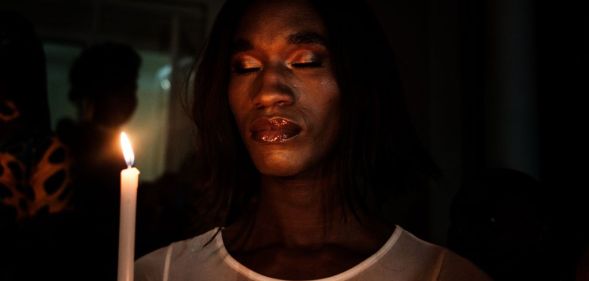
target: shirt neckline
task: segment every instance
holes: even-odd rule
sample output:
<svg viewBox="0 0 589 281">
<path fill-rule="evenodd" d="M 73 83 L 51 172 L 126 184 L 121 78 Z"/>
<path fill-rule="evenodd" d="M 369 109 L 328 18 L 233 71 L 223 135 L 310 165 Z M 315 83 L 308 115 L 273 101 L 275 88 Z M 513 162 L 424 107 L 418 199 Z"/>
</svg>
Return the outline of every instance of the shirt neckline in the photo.
<svg viewBox="0 0 589 281">
<path fill-rule="evenodd" d="M 322 281 L 345 280 L 352 278 L 365 270 L 381 259 L 396 243 L 403 231 L 403 230 L 400 226 L 396 225 L 395 229 L 389 238 L 381 248 L 369 257 L 356 265 L 338 274 L 323 278 L 317 279 L 312 279 L 307 281 Z M 215 242 L 225 263 L 237 272 L 253 280 L 260 281 L 287 281 L 284 279 L 279 279 L 263 275 L 250 269 L 232 257 L 225 247 L 222 236 L 222 232 L 217 227 L 214 232 L 216 233 Z"/>
</svg>

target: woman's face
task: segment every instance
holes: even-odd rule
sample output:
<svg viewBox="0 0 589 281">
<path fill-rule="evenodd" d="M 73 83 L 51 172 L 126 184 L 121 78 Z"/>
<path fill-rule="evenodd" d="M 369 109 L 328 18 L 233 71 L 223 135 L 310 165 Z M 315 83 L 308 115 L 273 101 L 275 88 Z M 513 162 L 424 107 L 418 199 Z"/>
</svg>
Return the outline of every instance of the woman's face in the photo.
<svg viewBox="0 0 589 281">
<path fill-rule="evenodd" d="M 321 19 L 311 6 L 306 1 L 258 1 L 244 14 L 234 39 L 229 88 L 229 102 L 243 140 L 256 167 L 263 175 L 274 176 L 300 176 L 314 171 L 326 157 L 335 141 L 339 125 L 340 92 L 332 70 L 330 53 L 326 46 L 326 31 Z"/>
</svg>

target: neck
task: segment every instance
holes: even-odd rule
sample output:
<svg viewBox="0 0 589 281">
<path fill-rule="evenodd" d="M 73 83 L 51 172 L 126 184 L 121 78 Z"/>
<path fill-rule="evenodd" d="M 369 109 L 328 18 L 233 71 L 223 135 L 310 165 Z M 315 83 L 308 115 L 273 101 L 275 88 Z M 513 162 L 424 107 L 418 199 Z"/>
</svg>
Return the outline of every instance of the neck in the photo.
<svg viewBox="0 0 589 281">
<path fill-rule="evenodd" d="M 261 194 L 255 205 L 255 215 L 244 217 L 223 230 L 224 243 L 230 253 L 238 260 L 256 272 L 285 279 L 298 279 L 302 276 L 315 279 L 330 276 L 351 267 L 375 252 L 386 242 L 393 228 L 380 223 L 374 219 L 362 218 L 362 223 L 343 206 L 339 200 L 330 200 L 336 192 L 333 181 L 318 177 L 310 177 L 304 179 L 265 177 L 261 177 Z M 293 271 L 293 268 L 303 268 L 312 263 L 317 267 L 308 272 Z"/>
<path fill-rule="evenodd" d="M 340 217 L 344 214 L 342 208 L 330 200 L 330 191 L 334 188 L 332 182 L 328 180 L 300 179 L 290 179 L 271 177 L 263 177 L 261 183 L 262 190 L 257 212 L 256 223 L 259 227 L 263 228 L 279 235 L 276 239 L 280 239 L 285 246 L 310 246 L 321 243 L 330 238 L 330 231 L 333 227 L 337 227 L 339 221 L 329 220 L 330 217 Z"/>
<path fill-rule="evenodd" d="M 277 246 L 290 249 L 309 250 L 317 249 L 329 245 L 346 245 L 351 248 L 366 249 L 378 245 L 390 235 L 391 227 L 369 217 L 362 217 L 361 221 L 346 208 L 338 198 L 332 199 L 335 193 L 334 181 L 323 178 L 319 180 L 310 176 L 311 180 L 286 178 L 262 177 L 261 182 L 261 195 L 256 204 L 253 220 L 240 220 L 224 231 L 233 249 L 251 249 Z"/>
</svg>

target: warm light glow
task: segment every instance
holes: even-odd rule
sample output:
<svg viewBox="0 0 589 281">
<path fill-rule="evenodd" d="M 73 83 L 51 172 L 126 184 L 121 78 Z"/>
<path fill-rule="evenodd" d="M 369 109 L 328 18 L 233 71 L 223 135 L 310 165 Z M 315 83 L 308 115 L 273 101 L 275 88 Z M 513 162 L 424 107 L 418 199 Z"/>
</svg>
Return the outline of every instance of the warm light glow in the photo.
<svg viewBox="0 0 589 281">
<path fill-rule="evenodd" d="M 125 133 L 126 132 L 121 132 L 120 137 L 121 146 L 122 148 L 125 161 L 129 167 L 133 166 L 134 162 L 134 155 L 132 147 L 129 139 Z"/>
</svg>

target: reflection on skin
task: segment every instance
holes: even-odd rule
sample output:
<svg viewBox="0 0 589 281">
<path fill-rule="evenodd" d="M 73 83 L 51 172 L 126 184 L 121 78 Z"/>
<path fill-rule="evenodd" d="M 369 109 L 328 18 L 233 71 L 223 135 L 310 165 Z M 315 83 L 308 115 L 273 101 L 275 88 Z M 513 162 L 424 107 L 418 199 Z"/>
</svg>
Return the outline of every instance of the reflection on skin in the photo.
<svg viewBox="0 0 589 281">
<path fill-rule="evenodd" d="M 325 44 L 325 29 L 319 16 L 307 5 L 301 5 L 297 3 L 267 3 L 251 8 L 250 13 L 259 15 L 255 17 L 244 17 L 235 38 L 234 52 L 231 62 L 231 76 L 229 88 L 229 101 L 242 137 L 255 165 L 263 175 L 280 176 L 295 176 L 313 171 L 325 157 L 335 142 L 339 121 L 339 90 L 331 67 L 330 53 Z M 283 122 L 284 126 L 276 126 L 277 122 Z"/>
<path fill-rule="evenodd" d="M 288 120 L 281 118 L 260 118 L 253 122 L 251 128 L 251 137 L 256 141 L 263 143 L 269 143 L 267 144 L 285 142 L 299 134 L 301 130 L 300 126 Z"/>
</svg>

